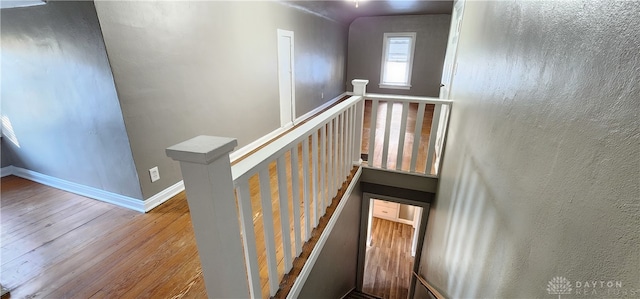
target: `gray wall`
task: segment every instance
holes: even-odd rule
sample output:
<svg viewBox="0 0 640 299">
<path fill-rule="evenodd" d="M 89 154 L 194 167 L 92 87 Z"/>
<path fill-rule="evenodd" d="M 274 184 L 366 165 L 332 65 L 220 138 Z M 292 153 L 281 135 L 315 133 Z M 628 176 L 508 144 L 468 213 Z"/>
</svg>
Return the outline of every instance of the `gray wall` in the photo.
<svg viewBox="0 0 640 299">
<path fill-rule="evenodd" d="M 436 206 L 431 212 L 420 273 L 432 284 L 452 298 L 540 298 L 548 296 L 547 284 L 554 276 L 563 276 L 573 284 L 573 295 L 561 295 L 568 298 L 592 289 L 579 288 L 575 281 L 620 281 L 627 292 L 640 289 L 640 205 L 640 97 L 640 2 L 539 2 L 535 1 L 489 2 L 467 1 L 458 51 L 458 70 L 452 86 L 453 109 Z M 598 287 L 587 298 L 620 297 L 606 294 L 607 288 Z"/>
<path fill-rule="evenodd" d="M 356 278 L 359 236 L 360 226 L 360 213 L 362 201 L 362 192 L 360 186 L 360 181 L 358 181 L 333 229 L 300 294 L 298 298 L 340 298 L 356 286 Z"/>
<path fill-rule="evenodd" d="M 1 147 L 0 158 L 1 162 L 0 167 L 6 167 L 12 165 L 12 159 L 10 155 L 10 152 L 5 144 L 4 137 L 1 141 Z"/>
<path fill-rule="evenodd" d="M 300 116 L 345 91 L 345 77 L 347 29 L 344 25 L 270 1 L 247 2 L 223 1 L 182 2 L 100 1 L 96 5 L 105 40 L 144 197 L 148 198 L 182 179 L 178 164 L 165 156 L 164 148 L 202 134 L 237 138 L 241 147 L 280 127 L 278 90 L 276 29 L 294 30 L 295 36 L 296 113 Z M 159 166 L 161 180 L 151 184 L 147 169 Z"/>
<path fill-rule="evenodd" d="M 349 83 L 354 79 L 369 79 L 366 92 L 438 97 L 443 65 L 450 25 L 450 15 L 415 15 L 408 16 L 361 17 L 352 22 L 349 29 L 347 79 Z M 410 90 L 379 88 L 383 45 L 383 35 L 388 32 L 416 32 L 416 40 Z"/>
<path fill-rule="evenodd" d="M 140 199 L 142 195 L 138 181 L 124 124 L 95 9 L 93 2 L 67 2 L 51 1 L 45 5 L 33 7 L 1 9 L 1 78 L 2 118 L 11 124 L 18 144 L 11 142 L 5 126 L 3 141 L 3 154 L 12 153 L 13 165 L 65 180 Z"/>
</svg>

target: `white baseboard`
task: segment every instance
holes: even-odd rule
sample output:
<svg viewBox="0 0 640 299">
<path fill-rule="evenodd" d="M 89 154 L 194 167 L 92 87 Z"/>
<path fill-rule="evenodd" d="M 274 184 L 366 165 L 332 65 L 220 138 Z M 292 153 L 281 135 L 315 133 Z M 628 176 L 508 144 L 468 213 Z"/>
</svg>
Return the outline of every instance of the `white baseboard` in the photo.
<svg viewBox="0 0 640 299">
<path fill-rule="evenodd" d="M 289 293 L 286 298 L 298 298 L 301 291 L 321 252 L 341 213 L 347 203 L 348 199 L 359 180 L 362 172 L 362 167 L 359 167 L 343 195 L 339 203 L 313 249 L 295 281 Z"/>
<path fill-rule="evenodd" d="M 145 213 L 149 211 L 168 200 L 179 193 L 185 190 L 184 181 L 182 180 L 177 183 L 167 188 L 144 201 L 144 207 Z"/>
<path fill-rule="evenodd" d="M 5 168 L 13 175 L 49 186 L 55 188 L 63 190 L 83 196 L 102 201 L 140 212 L 145 212 L 145 203 L 141 200 L 95 188 L 68 181 L 43 174 L 33 171 L 14 166 L 11 166 L 2 168 L 2 175 L 5 176 Z"/>
<path fill-rule="evenodd" d="M 0 177 L 4 177 L 10 175 L 12 175 L 14 172 L 14 166 L 9 166 L 1 168 L 0 169 Z"/>
</svg>

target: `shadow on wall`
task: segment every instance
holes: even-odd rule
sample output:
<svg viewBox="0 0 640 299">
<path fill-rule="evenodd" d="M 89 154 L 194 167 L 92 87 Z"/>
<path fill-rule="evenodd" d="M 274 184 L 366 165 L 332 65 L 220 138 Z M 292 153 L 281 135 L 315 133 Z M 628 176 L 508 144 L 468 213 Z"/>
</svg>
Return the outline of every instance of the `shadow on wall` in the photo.
<svg viewBox="0 0 640 299">
<path fill-rule="evenodd" d="M 421 265 L 420 274 L 443 289 L 444 293 L 451 298 L 471 298 L 481 294 L 485 297 L 497 297 L 498 284 L 511 283 L 506 279 L 498 280 L 495 276 L 504 277 L 504 273 L 500 274 L 507 267 L 494 261 L 510 261 L 517 250 L 511 240 L 517 238 L 515 230 L 511 230 L 507 219 L 501 216 L 507 211 L 499 211 L 500 207 L 496 204 L 494 195 L 476 160 L 470 155 L 468 150 L 462 149 L 465 154 L 454 176 L 451 201 L 440 199 L 432 208 L 430 217 L 436 222 L 447 222 L 442 232 L 433 231 L 433 226 L 427 235 L 425 248 L 440 247 L 438 256 L 426 256 Z M 440 242 L 437 246 L 434 242 Z"/>
<path fill-rule="evenodd" d="M 12 125 L 9 117 L 2 114 L 1 118 L 2 132 L 2 136 L 7 138 L 7 140 L 14 144 L 14 146 L 20 148 L 20 144 L 18 140 Z"/>
</svg>

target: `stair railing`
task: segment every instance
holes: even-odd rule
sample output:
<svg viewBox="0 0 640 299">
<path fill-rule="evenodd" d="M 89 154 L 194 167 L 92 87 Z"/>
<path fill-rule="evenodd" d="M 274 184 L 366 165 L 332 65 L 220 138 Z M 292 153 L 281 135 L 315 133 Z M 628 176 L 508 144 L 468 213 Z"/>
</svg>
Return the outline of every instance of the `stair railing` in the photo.
<svg viewBox="0 0 640 299">
<path fill-rule="evenodd" d="M 238 145 L 235 138 L 199 136 L 168 148 L 167 155 L 180 163 L 208 296 L 212 298 L 258 298 L 274 296 L 278 290 L 281 278 L 292 269 L 294 259 L 302 253 L 302 245 L 310 239 L 312 230 L 318 226 L 320 219 L 347 178 L 354 164 L 360 164 L 365 105 L 365 98 L 370 102 L 369 165 L 393 170 L 436 175 L 444 133 L 451 102 L 431 98 L 366 94 L 367 80 L 353 80 L 354 91 L 352 96 L 293 129 L 232 166 L 228 154 Z M 391 138 L 391 123 L 393 111 L 400 111 L 401 116 L 396 161 L 401 161 L 406 141 L 412 139 L 411 160 L 407 167 L 398 162 L 394 168 L 388 163 Z M 433 120 L 430 127 L 425 166 L 419 166 L 418 154 L 425 149 L 420 146 L 423 119 L 427 107 L 433 107 Z M 378 111 L 386 110 L 386 121 L 380 129 L 375 128 L 379 122 Z M 372 158 L 381 152 L 382 161 L 378 165 Z M 375 140 L 384 136 L 381 149 L 377 148 Z M 412 133 L 408 119 L 413 117 L 415 121 Z"/>
<path fill-rule="evenodd" d="M 317 227 L 331 201 L 347 178 L 354 164 L 360 163 L 360 147 L 362 134 L 363 103 L 362 99 L 368 80 L 354 80 L 354 95 L 290 131 L 234 165 L 230 164 L 229 154 L 238 143 L 234 138 L 199 136 L 168 148 L 167 155 L 180 163 L 205 280 L 208 296 L 214 298 L 262 298 L 262 290 L 255 228 L 263 227 L 269 296 L 274 296 L 278 290 L 281 277 L 292 269 L 293 259 L 302 253 L 302 244 L 310 239 L 312 230 Z M 252 194 L 249 185 L 258 185 L 259 191 Z M 254 217 L 256 210 L 260 210 L 259 217 Z"/>
<path fill-rule="evenodd" d="M 427 97 L 378 94 L 366 93 L 365 97 L 369 120 L 369 136 L 367 165 L 372 167 L 433 176 L 438 176 L 440 159 L 450 110 L 453 101 Z M 430 123 L 425 123 L 428 118 L 432 118 Z M 399 119 L 399 127 L 391 124 L 397 124 Z"/>
</svg>

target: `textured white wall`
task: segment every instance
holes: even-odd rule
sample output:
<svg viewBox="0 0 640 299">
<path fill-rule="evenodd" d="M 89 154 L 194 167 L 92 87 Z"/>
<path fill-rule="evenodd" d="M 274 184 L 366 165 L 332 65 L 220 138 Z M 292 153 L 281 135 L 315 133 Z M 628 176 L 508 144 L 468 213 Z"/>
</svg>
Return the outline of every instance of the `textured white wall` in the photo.
<svg viewBox="0 0 640 299">
<path fill-rule="evenodd" d="M 584 281 L 619 281 L 622 287 L 611 290 L 627 291 L 627 298 L 640 296 L 640 55 L 640 2 L 540 2 L 536 1 L 490 2 L 467 1 L 458 52 L 458 69 L 452 87 L 454 104 L 437 201 L 431 212 L 420 272 L 431 283 L 452 298 L 547 298 L 547 282 L 554 276 L 565 276 L 573 285 L 572 293 L 561 298 L 623 297 L 623 293 L 607 295 L 608 287 L 584 288 Z M 596 290 L 587 296 L 575 293 Z M 575 281 L 583 281 L 580 289 Z"/>
</svg>

